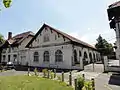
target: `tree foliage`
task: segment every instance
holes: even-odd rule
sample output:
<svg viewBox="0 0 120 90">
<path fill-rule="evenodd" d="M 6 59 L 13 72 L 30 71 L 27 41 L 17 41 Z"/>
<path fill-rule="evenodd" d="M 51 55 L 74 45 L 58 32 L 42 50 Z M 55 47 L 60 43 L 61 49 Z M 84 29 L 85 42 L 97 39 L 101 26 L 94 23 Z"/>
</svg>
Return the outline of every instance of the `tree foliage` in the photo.
<svg viewBox="0 0 120 90">
<path fill-rule="evenodd" d="M 97 42 L 95 46 L 97 49 L 101 54 L 102 55 L 109 55 L 113 52 L 113 48 L 112 44 L 107 42 L 106 40 L 101 37 L 101 35 L 99 35 L 98 39 L 97 37 Z"/>
<path fill-rule="evenodd" d="M 2 34 L 0 34 L 0 45 L 5 42 L 4 41 Z"/>
<path fill-rule="evenodd" d="M 11 6 L 12 0 L 3 0 L 3 4 L 5 8 L 9 8 Z"/>
</svg>

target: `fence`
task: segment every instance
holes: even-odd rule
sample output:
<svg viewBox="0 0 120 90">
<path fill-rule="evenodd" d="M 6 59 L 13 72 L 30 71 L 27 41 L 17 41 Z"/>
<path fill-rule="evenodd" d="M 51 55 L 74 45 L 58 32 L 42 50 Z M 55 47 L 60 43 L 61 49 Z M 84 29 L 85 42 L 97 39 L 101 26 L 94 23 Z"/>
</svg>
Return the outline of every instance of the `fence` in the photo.
<svg viewBox="0 0 120 90">
<path fill-rule="evenodd" d="M 80 77 L 73 79 L 72 74 L 72 72 L 70 71 L 68 76 L 68 80 L 67 81 L 69 82 L 66 82 L 65 77 L 65 73 L 63 72 L 59 74 L 61 75 L 56 75 L 56 69 L 52 70 L 43 69 L 42 72 L 41 76 L 45 78 L 57 80 L 61 82 L 65 82 L 66 83 L 70 86 L 73 86 L 74 88 L 74 90 L 95 90 L 95 81 L 93 77 L 89 82 L 88 84 L 88 81 L 85 81 L 85 76 L 83 73 Z M 35 67 L 34 74 L 36 76 L 38 76 L 38 71 Z M 28 73 L 27 73 L 29 77 L 30 75 L 30 70 L 28 67 Z"/>
<path fill-rule="evenodd" d="M 120 69 L 119 60 L 113 60 L 109 60 L 107 56 L 104 56 L 104 72 L 120 72 Z M 117 61 L 117 64 L 119 65 L 116 65 L 116 61 Z"/>
</svg>

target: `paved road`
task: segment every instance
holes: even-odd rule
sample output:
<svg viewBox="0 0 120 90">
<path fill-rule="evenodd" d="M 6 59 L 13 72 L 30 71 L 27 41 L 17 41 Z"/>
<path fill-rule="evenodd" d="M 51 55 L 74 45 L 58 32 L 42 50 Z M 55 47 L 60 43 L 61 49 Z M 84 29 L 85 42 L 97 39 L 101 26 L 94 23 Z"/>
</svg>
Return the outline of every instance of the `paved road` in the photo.
<svg viewBox="0 0 120 90">
<path fill-rule="evenodd" d="M 104 66 L 101 64 L 95 64 L 94 67 L 94 71 L 93 69 L 93 65 L 91 64 L 86 66 L 85 65 L 85 70 L 82 72 L 88 73 L 86 74 L 92 75 L 90 76 L 86 76 L 89 78 L 92 76 L 95 76 L 94 79 L 95 77 L 95 86 L 96 90 L 120 90 L 120 75 L 116 75 L 114 78 L 112 74 L 115 74 L 113 73 L 102 73 L 104 70 Z M 112 66 L 113 64 L 117 64 L 115 63 L 119 61 L 117 61 L 111 61 Z"/>
<path fill-rule="evenodd" d="M 101 75 L 99 75 L 98 77 L 96 77 L 95 81 L 96 82 L 95 85 L 96 85 L 96 90 L 120 90 L 120 76 L 116 78 L 111 78 L 111 74 L 101 74 Z M 119 83 L 119 85 L 115 84 L 115 81 L 116 83 Z M 111 83 L 111 80 L 114 84 L 110 84 Z M 115 85 L 114 84 L 115 84 Z"/>
<path fill-rule="evenodd" d="M 0 76 L 8 76 L 19 75 L 23 75 L 28 73 L 24 71 L 19 71 L 11 70 L 7 70 L 9 71 L 1 72 L 0 71 Z"/>
</svg>

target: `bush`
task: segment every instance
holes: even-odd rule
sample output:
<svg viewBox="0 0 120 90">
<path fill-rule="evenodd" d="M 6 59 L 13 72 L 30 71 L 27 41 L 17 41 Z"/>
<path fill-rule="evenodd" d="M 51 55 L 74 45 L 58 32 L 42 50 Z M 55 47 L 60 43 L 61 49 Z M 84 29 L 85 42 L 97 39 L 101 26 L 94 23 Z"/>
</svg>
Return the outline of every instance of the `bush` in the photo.
<svg viewBox="0 0 120 90">
<path fill-rule="evenodd" d="M 38 71 L 36 67 L 34 70 L 35 76 L 38 76 Z"/>
<path fill-rule="evenodd" d="M 43 69 L 42 71 L 44 75 L 44 77 L 46 77 L 48 73 L 48 70 L 47 69 Z"/>
<path fill-rule="evenodd" d="M 57 76 L 57 78 L 60 82 L 62 78 L 61 77 L 61 76 Z"/>
<path fill-rule="evenodd" d="M 54 72 L 51 71 L 50 74 L 52 80 L 54 77 Z"/>
<path fill-rule="evenodd" d="M 82 90 L 82 89 L 84 85 L 84 78 L 83 77 L 79 75 L 77 78 L 77 86 L 78 90 Z"/>
<path fill-rule="evenodd" d="M 84 84 L 84 86 L 82 90 L 93 90 L 92 83 L 91 81 L 85 81 Z"/>
</svg>

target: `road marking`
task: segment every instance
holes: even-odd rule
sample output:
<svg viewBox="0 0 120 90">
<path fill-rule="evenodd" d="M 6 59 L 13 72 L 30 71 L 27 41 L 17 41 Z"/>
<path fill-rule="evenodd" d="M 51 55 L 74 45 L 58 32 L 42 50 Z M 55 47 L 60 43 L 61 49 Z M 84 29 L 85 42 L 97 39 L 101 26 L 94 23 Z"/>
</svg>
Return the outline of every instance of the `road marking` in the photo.
<svg viewBox="0 0 120 90">
<path fill-rule="evenodd" d="M 108 90 L 112 90 L 112 88 L 111 88 L 106 84 L 104 84 L 104 88 L 105 86 Z"/>
</svg>

